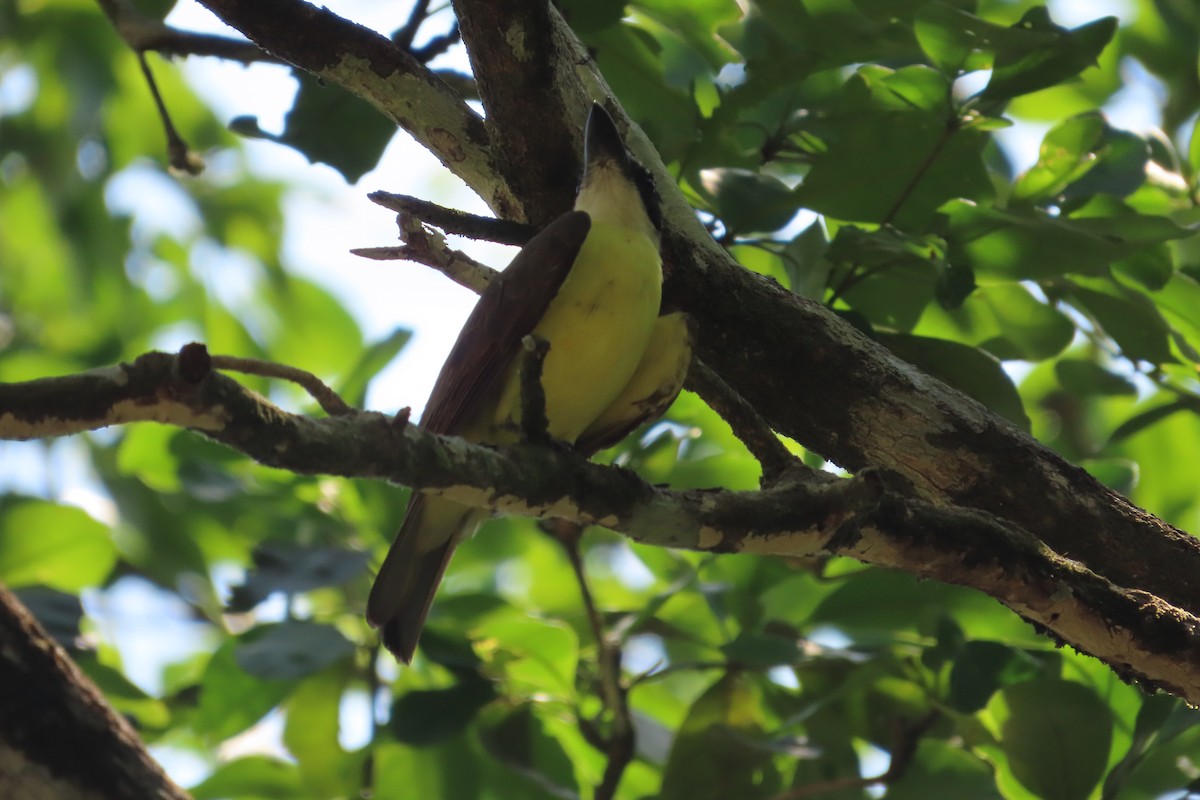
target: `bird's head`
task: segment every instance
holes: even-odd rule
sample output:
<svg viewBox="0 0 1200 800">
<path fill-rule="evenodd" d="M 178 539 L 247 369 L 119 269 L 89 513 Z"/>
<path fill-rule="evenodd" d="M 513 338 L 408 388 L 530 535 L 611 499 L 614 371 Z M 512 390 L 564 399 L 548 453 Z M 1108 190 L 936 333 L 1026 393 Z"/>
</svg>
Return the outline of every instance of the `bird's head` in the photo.
<svg viewBox="0 0 1200 800">
<path fill-rule="evenodd" d="M 586 212 L 597 222 L 630 228 L 658 241 L 661 222 L 660 200 L 649 171 L 628 152 L 612 118 L 599 103 L 594 103 L 588 118 L 585 136 L 585 168 L 574 209 Z"/>
</svg>

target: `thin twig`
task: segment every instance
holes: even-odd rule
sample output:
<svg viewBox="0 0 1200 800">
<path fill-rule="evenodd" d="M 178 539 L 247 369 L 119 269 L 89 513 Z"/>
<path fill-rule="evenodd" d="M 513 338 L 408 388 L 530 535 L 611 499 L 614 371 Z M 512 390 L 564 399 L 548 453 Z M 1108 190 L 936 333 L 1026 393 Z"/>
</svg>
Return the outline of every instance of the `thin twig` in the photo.
<svg viewBox="0 0 1200 800">
<path fill-rule="evenodd" d="M 411 214 L 426 223 L 449 233 L 469 238 L 519 246 L 524 245 L 537 232 L 534 227 L 526 224 L 476 215 L 448 208 L 419 198 L 379 191 L 367 195 L 373 202 L 396 212 Z"/>
<path fill-rule="evenodd" d="M 160 93 L 143 51 L 137 51 L 138 60 L 156 105 L 167 139 L 168 161 L 171 167 L 191 175 L 197 175 L 204 170 L 204 161 L 189 149 L 175 127 Z"/>
<path fill-rule="evenodd" d="M 213 369 L 225 370 L 285 380 L 295 383 L 307 391 L 330 417 L 355 413 L 356 409 L 349 405 L 333 390 L 313 374 L 294 367 L 256 359 L 231 356 L 211 356 L 211 365 Z"/>
<path fill-rule="evenodd" d="M 635 751 L 635 733 L 628 701 L 628 687 L 623 683 L 621 673 L 622 649 L 616 638 L 607 632 L 588 582 L 579 544 L 581 527 L 576 525 L 575 535 L 558 535 L 559 541 L 563 544 L 579 587 L 588 622 L 597 645 L 600 688 L 604 706 L 611 716 L 611 725 L 607 735 L 594 736 L 594 744 L 600 744 L 608 757 L 603 776 L 593 795 L 596 800 L 610 800 L 614 797 L 624 772 L 633 758 Z"/>
<path fill-rule="evenodd" d="M 799 462 L 787 449 L 757 410 L 727 384 L 719 375 L 697 358 L 693 361 L 685 386 L 695 392 L 730 425 L 735 435 L 759 462 L 762 468 L 762 483 L 767 486 Z"/>
<path fill-rule="evenodd" d="M 481 293 L 498 273 L 491 268 L 476 261 L 461 251 L 450 248 L 441 233 L 427 228 L 414 216 L 402 211 L 398 216 L 398 222 L 405 244 L 398 246 L 359 248 L 352 249 L 350 253 L 375 260 L 407 260 L 434 268 L 455 282 L 477 293 Z"/>
</svg>

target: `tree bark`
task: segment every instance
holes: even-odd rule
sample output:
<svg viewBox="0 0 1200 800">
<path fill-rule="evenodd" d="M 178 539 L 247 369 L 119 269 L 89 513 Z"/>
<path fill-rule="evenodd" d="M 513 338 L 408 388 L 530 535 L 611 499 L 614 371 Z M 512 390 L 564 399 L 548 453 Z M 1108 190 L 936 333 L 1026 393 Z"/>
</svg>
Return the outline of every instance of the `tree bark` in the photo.
<svg viewBox="0 0 1200 800">
<path fill-rule="evenodd" d="M 151 758 L 131 724 L 113 711 L 93 684 L 50 637 L 11 592 L 0 585 L 0 769 L 0 797 L 27 800 L 128 800 L 135 797 L 150 800 L 187 800 L 188 795 L 174 784 Z"/>
</svg>

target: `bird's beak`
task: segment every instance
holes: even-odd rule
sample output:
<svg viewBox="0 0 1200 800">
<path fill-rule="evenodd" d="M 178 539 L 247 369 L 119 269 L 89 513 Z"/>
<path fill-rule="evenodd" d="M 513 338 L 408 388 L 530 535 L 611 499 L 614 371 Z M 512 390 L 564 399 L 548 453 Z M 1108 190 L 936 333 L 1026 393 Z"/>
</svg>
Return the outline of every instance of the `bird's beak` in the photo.
<svg viewBox="0 0 1200 800">
<path fill-rule="evenodd" d="M 629 160 L 625 146 L 613 120 L 599 103 L 594 103 L 588 118 L 585 135 L 585 172 L 601 165 L 616 166 L 621 173 L 628 174 L 630 170 Z"/>
</svg>

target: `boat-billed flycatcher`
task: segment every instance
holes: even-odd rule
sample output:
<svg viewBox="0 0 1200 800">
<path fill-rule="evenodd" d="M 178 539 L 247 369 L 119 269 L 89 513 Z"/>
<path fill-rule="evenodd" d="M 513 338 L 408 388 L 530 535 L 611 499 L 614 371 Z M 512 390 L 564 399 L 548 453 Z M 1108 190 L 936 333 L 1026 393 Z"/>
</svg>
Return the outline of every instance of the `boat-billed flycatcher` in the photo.
<svg viewBox="0 0 1200 800">
<path fill-rule="evenodd" d="M 628 154 L 612 119 L 600 105 L 593 105 L 585 133 L 585 170 L 573 211 L 563 214 L 533 238 L 482 294 L 438 376 L 421 421 L 423 429 L 488 444 L 512 443 L 520 439 L 522 339 L 532 333 L 550 344 L 541 370 L 548 434 L 590 453 L 616 442 L 643 421 L 661 414 L 679 392 L 691 357 L 691 333 L 682 313 L 659 317 L 662 277 L 659 249 L 660 210 L 650 174 Z M 382 642 L 403 662 L 410 662 L 435 593 L 456 545 L 479 527 L 489 512 L 413 491 L 402 526 L 380 570 L 369 597 L 367 619 L 381 630 Z"/>
</svg>

